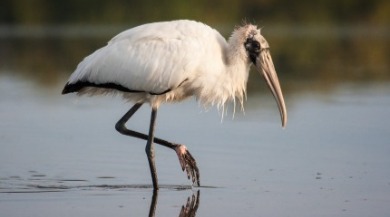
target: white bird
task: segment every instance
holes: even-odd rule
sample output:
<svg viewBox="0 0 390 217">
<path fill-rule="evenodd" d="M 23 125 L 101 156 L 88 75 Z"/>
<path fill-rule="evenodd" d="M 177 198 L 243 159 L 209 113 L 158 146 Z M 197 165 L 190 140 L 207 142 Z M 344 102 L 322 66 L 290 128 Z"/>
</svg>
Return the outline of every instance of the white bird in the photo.
<svg viewBox="0 0 390 217">
<path fill-rule="evenodd" d="M 147 140 L 146 148 L 154 189 L 158 190 L 158 184 L 154 158 L 154 147 L 153 142 L 170 148 L 176 151 L 182 168 L 187 174 L 188 178 L 199 185 L 199 171 L 195 160 L 184 145 L 173 143 L 154 137 L 154 129 L 157 111 L 161 103 L 181 101 L 193 95 L 202 105 L 207 106 L 215 105 L 221 108 L 228 102 L 239 102 L 243 107 L 243 102 L 246 97 L 246 88 L 250 67 L 252 63 L 263 76 L 277 102 L 281 117 L 283 128 L 287 123 L 287 112 L 279 82 L 270 54 L 269 45 L 256 26 L 251 24 L 245 24 L 235 29 L 228 41 L 216 30 L 200 22 L 185 20 L 177 20 L 176 21 L 149 23 L 129 29 L 119 34 L 109 41 L 107 45 L 99 49 L 84 59 L 70 77 L 61 94 L 73 93 L 93 95 L 121 93 L 124 99 L 136 103 L 116 124 L 116 130 L 125 135 Z M 148 135 L 127 129 L 125 124 L 131 117 L 144 103 L 149 103 L 152 111 Z"/>
</svg>

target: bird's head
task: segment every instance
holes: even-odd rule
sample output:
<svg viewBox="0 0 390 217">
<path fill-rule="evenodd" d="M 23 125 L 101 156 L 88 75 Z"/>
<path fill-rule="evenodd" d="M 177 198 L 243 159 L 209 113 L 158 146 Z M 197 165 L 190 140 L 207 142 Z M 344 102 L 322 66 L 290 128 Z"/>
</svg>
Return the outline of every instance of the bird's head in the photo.
<svg viewBox="0 0 390 217">
<path fill-rule="evenodd" d="M 277 74 L 270 54 L 269 45 L 265 38 L 260 34 L 260 30 L 255 26 L 249 24 L 240 28 L 243 28 L 241 33 L 244 34 L 242 47 L 243 46 L 246 52 L 246 56 L 249 62 L 253 63 L 258 71 L 262 74 L 268 86 L 276 100 L 280 113 L 282 122 L 282 126 L 285 127 L 287 122 L 287 112 L 282 92 Z"/>
</svg>

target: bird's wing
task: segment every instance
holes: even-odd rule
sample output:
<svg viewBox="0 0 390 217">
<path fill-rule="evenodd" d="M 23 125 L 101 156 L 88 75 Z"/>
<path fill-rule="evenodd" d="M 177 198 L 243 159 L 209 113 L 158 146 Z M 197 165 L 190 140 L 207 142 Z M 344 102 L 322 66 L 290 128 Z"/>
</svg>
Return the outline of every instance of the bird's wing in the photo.
<svg viewBox="0 0 390 217">
<path fill-rule="evenodd" d="M 157 23 L 137 27 L 121 33 L 115 37 L 105 46 L 84 59 L 78 66 L 76 70 L 72 75 L 68 83 L 86 82 L 98 85 L 110 84 L 117 85 L 132 91 L 142 91 L 156 94 L 160 94 L 175 88 L 187 78 L 189 72 L 193 71 L 197 66 L 198 55 L 203 55 L 198 51 L 202 47 L 198 39 L 191 36 L 196 34 L 187 31 L 198 31 L 197 29 L 191 30 L 187 27 L 186 31 L 182 31 L 176 26 L 165 24 Z"/>
</svg>

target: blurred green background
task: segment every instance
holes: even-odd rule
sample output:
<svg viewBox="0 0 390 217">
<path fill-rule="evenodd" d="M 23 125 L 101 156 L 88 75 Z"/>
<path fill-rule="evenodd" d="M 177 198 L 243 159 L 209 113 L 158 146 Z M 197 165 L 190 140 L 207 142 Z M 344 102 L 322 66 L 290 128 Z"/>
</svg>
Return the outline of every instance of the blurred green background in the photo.
<svg viewBox="0 0 390 217">
<path fill-rule="evenodd" d="M 390 0 L 340 0 L 336 1 L 320 0 L 282 1 L 260 0 L 193 0 L 189 1 L 181 0 L 137 1 L 91 0 L 1 0 L 0 5 L 0 74 L 16 75 L 31 80 L 45 87 L 50 87 L 64 81 L 84 57 L 105 44 L 108 40 L 121 31 L 143 23 L 166 20 L 181 19 L 192 19 L 204 22 L 220 31 L 225 37 L 229 37 L 234 27 L 245 21 L 251 22 L 263 28 L 262 33 L 270 43 L 271 51 L 277 71 L 287 89 L 297 89 L 305 87 L 321 89 L 327 89 L 341 82 L 388 81 L 390 77 L 390 27 Z M 250 81 L 249 88 L 254 88 L 255 83 Z M 261 78 L 256 74 L 251 80 Z"/>
</svg>

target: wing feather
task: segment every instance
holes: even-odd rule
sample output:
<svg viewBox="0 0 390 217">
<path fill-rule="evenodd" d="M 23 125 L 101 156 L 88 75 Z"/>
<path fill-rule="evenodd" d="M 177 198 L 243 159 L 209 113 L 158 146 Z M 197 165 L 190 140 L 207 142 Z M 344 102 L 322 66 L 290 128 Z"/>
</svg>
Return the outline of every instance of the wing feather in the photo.
<svg viewBox="0 0 390 217">
<path fill-rule="evenodd" d="M 193 22 L 189 23 L 177 22 L 175 23 L 169 22 L 163 23 L 156 23 L 144 25 L 125 31 L 115 37 L 104 47 L 99 49 L 87 57 L 80 63 L 75 71 L 69 79 L 68 84 L 73 84 L 79 82 L 87 82 L 99 85 L 110 83 L 119 85 L 130 90 L 138 91 L 143 91 L 151 93 L 163 93 L 178 86 L 191 75 L 188 74 L 196 69 L 198 63 L 200 52 L 195 52 L 201 45 L 199 40 L 193 36 L 199 37 L 199 31 L 208 32 L 203 29 L 209 30 L 208 26 L 198 23 Z M 189 28 L 190 25 L 197 28 Z"/>
</svg>

